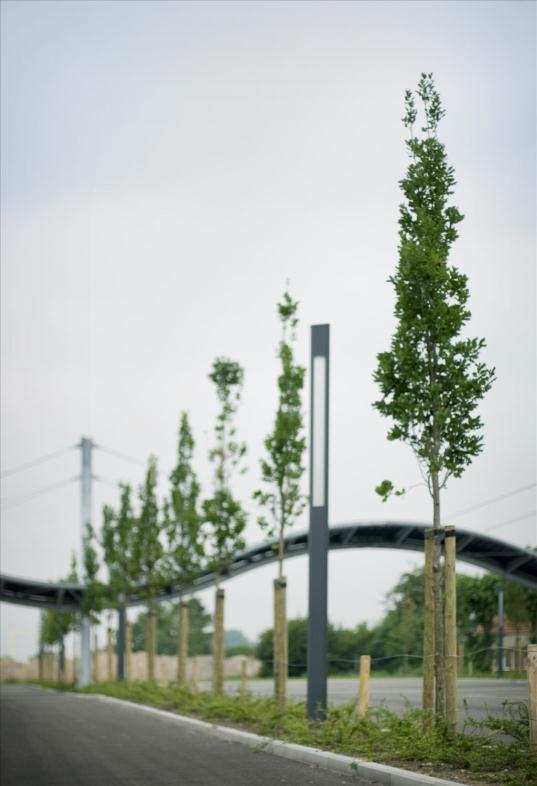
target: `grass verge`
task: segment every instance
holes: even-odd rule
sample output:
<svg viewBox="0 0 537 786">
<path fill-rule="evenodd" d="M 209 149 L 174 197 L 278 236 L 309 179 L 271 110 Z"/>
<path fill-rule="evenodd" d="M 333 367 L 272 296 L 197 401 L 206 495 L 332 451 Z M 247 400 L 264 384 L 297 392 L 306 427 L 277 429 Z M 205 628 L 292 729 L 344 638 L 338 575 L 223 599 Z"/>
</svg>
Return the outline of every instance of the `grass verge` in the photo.
<svg viewBox="0 0 537 786">
<path fill-rule="evenodd" d="M 503 715 L 477 720 L 467 717 L 464 731 L 449 739 L 440 727 L 424 733 L 422 711 L 410 708 L 401 716 L 381 707 L 370 709 L 366 718 L 358 719 L 354 703 L 329 708 L 326 720 L 322 722 L 309 722 L 306 718 L 304 702 L 289 701 L 284 712 L 279 711 L 273 699 L 253 696 L 226 695 L 216 696 L 208 692 L 194 692 L 176 684 L 163 686 L 145 682 L 111 682 L 90 686 L 80 692 L 105 695 L 255 732 L 261 735 L 383 763 L 480 786 L 537 786 L 537 756 L 529 754 L 527 707 L 519 704 L 505 705 Z M 75 690 L 72 685 L 35 681 L 43 687 L 65 690 Z"/>
<path fill-rule="evenodd" d="M 178 685 L 161 686 L 149 683 L 105 683 L 86 688 L 83 692 L 101 694 L 148 705 L 213 722 L 228 724 L 270 737 L 427 773 L 468 783 L 510 786 L 537 786 L 537 758 L 529 754 L 527 719 L 523 709 L 506 708 L 503 718 L 496 716 L 477 721 L 468 718 L 463 732 L 448 740 L 442 729 L 436 728 L 426 733 L 422 730 L 422 711 L 409 708 L 402 717 L 384 708 L 372 708 L 365 719 L 357 718 L 354 703 L 329 708 L 326 721 L 313 723 L 306 720 L 304 702 L 289 701 L 285 711 L 281 713 L 272 699 L 252 696 L 225 695 L 218 696 L 205 692 L 194 693 Z"/>
</svg>

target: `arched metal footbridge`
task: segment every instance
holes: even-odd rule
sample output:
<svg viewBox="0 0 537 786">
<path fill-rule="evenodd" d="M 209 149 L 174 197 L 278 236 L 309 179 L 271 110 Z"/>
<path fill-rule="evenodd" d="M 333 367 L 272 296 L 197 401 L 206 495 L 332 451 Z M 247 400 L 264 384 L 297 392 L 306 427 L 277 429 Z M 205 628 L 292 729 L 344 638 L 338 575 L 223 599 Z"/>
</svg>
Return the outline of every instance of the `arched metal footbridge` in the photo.
<svg viewBox="0 0 537 786">
<path fill-rule="evenodd" d="M 456 534 L 458 559 L 462 561 L 490 571 L 524 586 L 537 589 L 537 553 L 483 534 L 457 528 Z M 329 530 L 329 549 L 379 548 L 405 550 L 420 552 L 424 550 L 424 533 L 431 525 L 420 523 L 393 521 L 345 523 L 331 526 Z M 0 600 L 30 606 L 43 608 L 74 609 L 80 606 L 84 591 L 84 587 L 74 584 L 45 582 L 4 575 L 0 575 Z M 267 541 L 237 554 L 223 579 L 229 579 L 277 560 L 276 541 Z M 189 587 L 173 585 L 163 588 L 157 600 L 164 600 L 176 597 L 186 591 L 196 591 L 211 587 L 216 581 L 216 573 L 204 572 Z M 305 555 L 308 551 L 308 531 L 290 535 L 285 538 L 284 551 L 286 558 Z M 145 602 L 141 593 L 128 596 L 126 605 L 132 606 Z"/>
</svg>

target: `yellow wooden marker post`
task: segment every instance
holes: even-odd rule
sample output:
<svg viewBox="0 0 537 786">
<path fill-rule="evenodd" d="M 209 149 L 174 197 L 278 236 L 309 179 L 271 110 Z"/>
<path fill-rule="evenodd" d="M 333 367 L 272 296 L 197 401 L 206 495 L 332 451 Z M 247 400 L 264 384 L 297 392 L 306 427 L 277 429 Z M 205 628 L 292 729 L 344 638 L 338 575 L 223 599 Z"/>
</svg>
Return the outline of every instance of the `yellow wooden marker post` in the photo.
<svg viewBox="0 0 537 786">
<path fill-rule="evenodd" d="M 368 655 L 361 655 L 360 660 L 359 689 L 358 704 L 358 717 L 364 717 L 367 712 L 369 704 L 369 683 L 371 663 L 371 657 Z"/>
<path fill-rule="evenodd" d="M 248 690 L 248 681 L 247 658 L 243 658 L 241 662 L 240 685 L 240 693 L 243 697 L 247 694 Z"/>
<path fill-rule="evenodd" d="M 177 679 L 180 684 L 186 683 L 187 675 L 188 642 L 189 636 L 189 607 L 187 601 L 181 601 L 179 608 L 178 648 Z"/>
<path fill-rule="evenodd" d="M 451 733 L 456 732 L 458 707 L 457 696 L 457 638 L 456 615 L 456 541 L 455 528 L 451 526 L 445 526 L 445 561 L 444 572 L 445 586 L 444 607 L 445 647 L 445 673 L 446 695 L 446 722 Z"/>
<path fill-rule="evenodd" d="M 224 589 L 218 588 L 215 594 L 215 609 L 213 639 L 213 672 L 212 689 L 214 694 L 221 695 L 224 689 L 224 673 L 223 669 L 224 653 Z"/>
<path fill-rule="evenodd" d="M 531 753 L 537 756 L 537 644 L 529 644 L 527 651 L 528 694 L 529 735 L 529 748 Z"/>
</svg>

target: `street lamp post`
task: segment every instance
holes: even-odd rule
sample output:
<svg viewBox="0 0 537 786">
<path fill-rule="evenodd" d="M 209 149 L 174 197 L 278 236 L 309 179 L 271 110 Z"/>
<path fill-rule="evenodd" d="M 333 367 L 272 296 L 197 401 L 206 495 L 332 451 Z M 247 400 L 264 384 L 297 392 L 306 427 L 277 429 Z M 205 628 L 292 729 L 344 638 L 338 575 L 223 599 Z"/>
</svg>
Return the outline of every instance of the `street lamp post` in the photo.
<svg viewBox="0 0 537 786">
<path fill-rule="evenodd" d="M 81 450 L 81 515 L 82 535 L 81 539 L 82 551 L 81 565 L 84 565 L 84 553 L 86 541 L 86 526 L 92 522 L 92 451 L 94 444 L 91 438 L 83 437 L 79 446 Z M 81 620 L 80 638 L 81 642 L 81 657 L 78 678 L 78 687 L 86 687 L 91 681 L 91 653 L 90 630 L 90 621 L 88 615 L 82 615 Z"/>
<path fill-rule="evenodd" d="M 308 543 L 309 557 L 309 589 L 307 709 L 309 719 L 321 719 L 326 715 L 327 695 L 327 566 L 328 544 L 328 450 L 329 428 L 329 357 L 330 327 L 326 325 L 312 325 L 311 331 L 310 400 L 310 497 L 309 510 L 310 522 Z"/>
</svg>

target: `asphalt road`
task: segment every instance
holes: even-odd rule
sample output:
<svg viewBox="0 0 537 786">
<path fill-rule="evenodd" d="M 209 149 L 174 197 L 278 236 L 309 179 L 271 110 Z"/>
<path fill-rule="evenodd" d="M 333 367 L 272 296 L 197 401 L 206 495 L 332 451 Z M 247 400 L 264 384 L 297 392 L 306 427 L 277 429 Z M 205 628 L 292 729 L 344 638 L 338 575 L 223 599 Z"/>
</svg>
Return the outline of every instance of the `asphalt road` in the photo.
<svg viewBox="0 0 537 786">
<path fill-rule="evenodd" d="M 461 726 L 466 716 L 481 717 L 490 714 L 502 714 L 504 701 L 515 702 L 527 701 L 528 695 L 527 682 L 522 680 L 490 679 L 465 679 L 458 680 L 459 712 L 459 719 Z M 383 705 L 396 712 L 404 711 L 408 704 L 414 707 L 421 707 L 422 697 L 422 682 L 420 678 L 370 678 L 370 705 L 375 706 Z M 328 679 L 328 703 L 340 704 L 356 699 L 359 680 L 341 679 Z M 266 696 L 273 695 L 272 680 L 252 680 L 249 684 L 249 688 L 254 694 Z M 302 679 L 291 679 L 288 684 L 288 696 L 302 700 L 306 695 L 306 681 Z M 236 681 L 226 683 L 227 690 L 231 692 L 238 690 L 239 685 Z"/>
<path fill-rule="evenodd" d="M 343 776 L 253 750 L 239 744 L 220 740 L 210 733 L 167 718 L 149 714 L 134 706 L 130 707 L 102 701 L 96 697 L 48 692 L 32 686 L 5 685 L 0 687 L 1 733 L 0 783 L 5 786 L 173 786 L 272 786 L 279 784 L 330 786 L 349 784 L 371 786 L 370 782 L 354 776 Z"/>
</svg>

